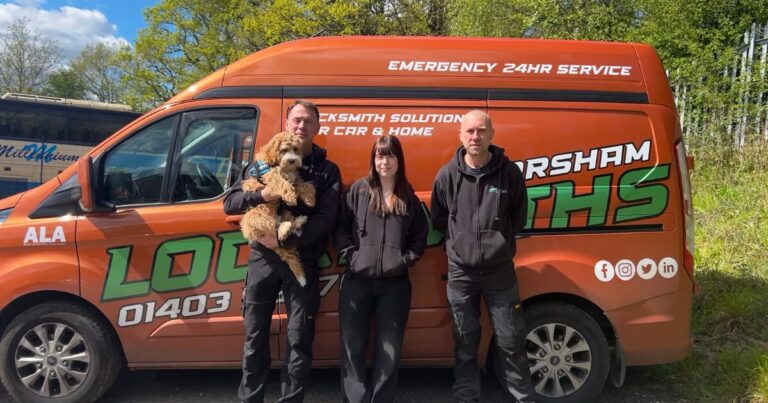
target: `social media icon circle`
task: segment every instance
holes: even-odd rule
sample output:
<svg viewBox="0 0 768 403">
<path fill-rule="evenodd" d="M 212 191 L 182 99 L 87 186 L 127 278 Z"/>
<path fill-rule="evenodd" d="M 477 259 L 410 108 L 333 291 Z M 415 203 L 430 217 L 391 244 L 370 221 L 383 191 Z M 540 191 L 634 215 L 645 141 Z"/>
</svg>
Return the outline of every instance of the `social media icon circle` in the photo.
<svg viewBox="0 0 768 403">
<path fill-rule="evenodd" d="M 655 261 L 649 258 L 645 258 L 638 262 L 636 270 L 638 277 L 639 277 L 645 280 L 649 280 L 654 277 L 657 273 L 657 265 Z"/>
<path fill-rule="evenodd" d="M 615 272 L 617 277 L 624 281 L 628 281 L 634 277 L 635 273 L 635 266 L 633 262 L 629 260 L 625 259 L 618 262 L 615 267 Z"/>
<path fill-rule="evenodd" d="M 615 274 L 615 270 L 612 264 L 608 261 L 604 260 L 600 260 L 595 264 L 594 269 L 595 275 L 597 279 L 603 282 L 608 282 L 613 279 Z"/>
<path fill-rule="evenodd" d="M 678 262 L 674 259 L 670 257 L 666 257 L 661 260 L 658 265 L 658 271 L 661 276 L 668 279 L 673 277 L 677 274 L 678 270 Z"/>
</svg>

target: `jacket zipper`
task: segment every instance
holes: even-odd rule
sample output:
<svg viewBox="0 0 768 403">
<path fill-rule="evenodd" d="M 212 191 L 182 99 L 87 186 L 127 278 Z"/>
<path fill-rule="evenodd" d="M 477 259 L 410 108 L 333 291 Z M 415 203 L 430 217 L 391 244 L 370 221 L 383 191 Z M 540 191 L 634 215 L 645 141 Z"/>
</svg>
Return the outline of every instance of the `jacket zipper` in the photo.
<svg viewBox="0 0 768 403">
<path fill-rule="evenodd" d="M 383 275 L 383 257 L 385 238 L 385 231 L 387 216 L 387 214 L 384 214 L 382 225 L 381 236 L 380 249 L 378 262 L 377 267 L 377 277 L 382 279 Z"/>
<path fill-rule="evenodd" d="M 478 256 L 477 260 L 480 266 L 484 265 L 483 264 L 482 257 L 482 248 L 480 232 L 480 196 L 481 188 L 480 184 L 482 176 L 478 176 L 476 182 L 476 193 L 475 193 L 477 209 L 476 210 L 475 219 L 477 227 L 476 231 L 477 243 L 478 247 L 476 249 Z"/>
</svg>

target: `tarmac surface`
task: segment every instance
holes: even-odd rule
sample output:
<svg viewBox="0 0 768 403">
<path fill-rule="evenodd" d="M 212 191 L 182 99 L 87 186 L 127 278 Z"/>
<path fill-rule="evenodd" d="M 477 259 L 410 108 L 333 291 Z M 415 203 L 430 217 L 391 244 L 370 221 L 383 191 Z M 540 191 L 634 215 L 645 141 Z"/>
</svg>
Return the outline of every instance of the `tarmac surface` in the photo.
<svg viewBox="0 0 768 403">
<path fill-rule="evenodd" d="M 165 370 L 131 371 L 125 370 L 111 389 L 98 403 L 152 402 L 231 403 L 238 402 L 236 392 L 240 377 L 239 370 Z M 451 403 L 452 373 L 450 369 L 401 369 L 399 377 L 397 403 Z M 639 368 L 629 368 L 625 385 L 619 389 L 607 385 L 596 403 L 641 403 L 654 402 L 661 403 L 686 402 L 679 397 L 674 395 L 667 380 L 655 378 L 652 372 Z M 335 369 L 315 369 L 312 373 L 312 378 L 305 403 L 336 403 L 341 401 L 339 371 Z M 483 402 L 496 403 L 506 402 L 499 387 L 494 380 L 486 377 L 483 383 Z M 279 396 L 280 380 L 279 372 L 275 370 L 270 374 L 266 402 L 275 402 Z M 0 402 L 9 402 L 10 398 L 4 388 L 0 387 Z"/>
</svg>

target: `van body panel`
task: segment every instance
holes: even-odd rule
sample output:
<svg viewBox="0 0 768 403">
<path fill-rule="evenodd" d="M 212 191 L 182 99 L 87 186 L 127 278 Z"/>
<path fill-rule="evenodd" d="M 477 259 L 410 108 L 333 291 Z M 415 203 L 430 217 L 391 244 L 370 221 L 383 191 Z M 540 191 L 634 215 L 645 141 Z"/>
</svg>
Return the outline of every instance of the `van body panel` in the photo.
<svg viewBox="0 0 768 403">
<path fill-rule="evenodd" d="M 57 178 L 53 178 L 44 184 L 21 195 L 13 196 L 11 202 L 24 201 L 16 205 L 8 218 L 0 227 L 2 241 L 0 249 L 0 283 L 4 283 L 4 291 L 0 298 L 1 308 L 20 297 L 40 291 L 57 291 L 76 295 L 80 294 L 79 262 L 77 257 L 76 234 L 76 217 L 69 216 L 35 219 L 31 219 L 26 216 L 59 185 Z"/>
<path fill-rule="evenodd" d="M 638 44 L 510 39 L 378 37 L 342 37 L 294 41 L 265 49 L 215 72 L 112 135 L 85 155 L 93 160 L 94 177 L 89 185 L 101 204 L 94 212 L 68 217 L 29 219 L 30 213 L 62 184 L 78 175 L 77 163 L 40 187 L 0 201 L 0 210 L 14 208 L 6 221 L 0 225 L 0 312 L 16 299 L 39 291 L 59 291 L 81 296 L 101 312 L 116 332 L 129 368 L 201 368 L 234 367 L 241 365 L 243 336 L 241 298 L 250 248 L 240 234 L 236 218 L 223 214 L 223 193 L 259 148 L 284 128 L 287 107 L 297 98 L 310 98 L 320 109 L 321 130 L 314 140 L 340 168 L 344 186 L 367 174 L 371 147 L 376 138 L 387 133 L 400 138 L 407 160 L 407 175 L 425 209 L 429 208 L 434 175 L 458 152 L 460 119 L 468 110 L 481 109 L 492 117 L 495 133 L 493 140 L 522 171 L 528 190 L 528 220 L 520 237 L 515 261 L 523 304 L 579 300 L 596 308 L 588 311 L 607 333 L 619 339 L 626 365 L 645 365 L 680 360 L 689 352 L 693 281 L 684 268 L 686 223 L 675 148 L 680 132 L 671 92 L 658 56 L 650 47 Z M 409 273 L 414 293 L 402 353 L 402 366 L 453 366 L 451 319 L 446 298 L 447 266 L 443 236 L 431 227 L 426 251 Z M 338 292 L 345 267 L 329 246 L 320 264 L 320 300 L 314 348 L 315 366 L 337 366 L 339 354 Z M 131 203 L 105 203 L 112 179 L 137 175 L 135 170 L 105 168 L 118 151 L 139 137 L 146 143 L 123 161 L 165 161 L 153 167 L 163 176 Z M 203 142 L 220 131 L 232 141 L 227 153 L 200 156 L 197 167 L 210 167 L 222 182 L 221 192 L 195 199 L 190 192 L 206 190 L 206 186 L 180 186 L 185 158 L 198 148 L 217 150 L 221 144 Z M 280 366 L 286 351 L 287 314 L 283 302 L 278 298 L 270 327 L 270 351 L 273 366 Z M 493 338 L 485 309 L 478 361 L 484 364 Z M 146 150 L 169 135 L 167 149 Z M 243 129 L 238 119 L 254 123 L 254 129 Z"/>
</svg>

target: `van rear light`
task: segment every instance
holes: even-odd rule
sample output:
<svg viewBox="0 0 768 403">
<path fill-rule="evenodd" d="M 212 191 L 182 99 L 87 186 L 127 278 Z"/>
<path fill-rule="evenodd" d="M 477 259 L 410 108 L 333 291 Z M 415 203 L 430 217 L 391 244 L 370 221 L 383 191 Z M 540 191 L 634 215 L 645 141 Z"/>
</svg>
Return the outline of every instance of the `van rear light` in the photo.
<svg viewBox="0 0 768 403">
<path fill-rule="evenodd" d="M 684 260 L 684 266 L 690 277 L 693 279 L 694 261 L 694 221 L 692 201 L 692 194 L 687 161 L 688 162 L 685 145 L 682 138 L 675 144 L 676 157 L 679 170 L 679 176 L 681 188 L 683 212 L 684 218 L 684 237 L 685 241 Z"/>
</svg>

